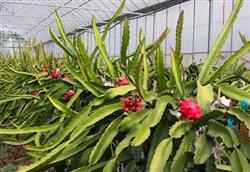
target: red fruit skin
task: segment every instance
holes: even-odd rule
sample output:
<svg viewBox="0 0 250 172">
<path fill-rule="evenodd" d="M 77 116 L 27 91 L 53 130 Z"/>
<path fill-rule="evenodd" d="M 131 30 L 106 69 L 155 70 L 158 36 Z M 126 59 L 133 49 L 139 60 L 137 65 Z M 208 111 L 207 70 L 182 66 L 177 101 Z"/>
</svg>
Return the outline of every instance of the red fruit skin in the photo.
<svg viewBox="0 0 250 172">
<path fill-rule="evenodd" d="M 180 108 L 179 112 L 181 113 L 181 117 L 185 119 L 186 119 L 195 120 L 193 121 L 200 119 L 201 117 L 202 111 L 198 104 L 192 100 L 188 99 L 187 100 L 179 102 L 179 106 Z"/>
<path fill-rule="evenodd" d="M 136 106 L 134 111 L 137 112 L 139 112 L 144 106 L 144 105 L 140 103 L 139 102 Z"/>
<path fill-rule="evenodd" d="M 69 100 L 75 95 L 75 91 L 73 90 L 68 90 L 68 91 L 64 93 L 64 98 L 68 100 Z"/>
<path fill-rule="evenodd" d="M 61 72 L 57 69 L 53 71 L 51 75 L 52 78 L 57 79 L 61 78 Z"/>
<path fill-rule="evenodd" d="M 114 85 L 117 86 L 129 85 L 130 83 L 130 79 L 129 81 L 128 77 L 124 76 L 123 77 L 119 77 L 115 83 Z"/>
</svg>

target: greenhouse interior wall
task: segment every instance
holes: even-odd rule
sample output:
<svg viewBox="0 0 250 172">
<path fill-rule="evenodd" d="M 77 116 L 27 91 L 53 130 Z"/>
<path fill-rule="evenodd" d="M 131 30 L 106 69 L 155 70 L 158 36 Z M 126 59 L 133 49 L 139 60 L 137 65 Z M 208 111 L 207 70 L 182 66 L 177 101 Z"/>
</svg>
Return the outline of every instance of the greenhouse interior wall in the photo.
<svg viewBox="0 0 250 172">
<path fill-rule="evenodd" d="M 141 28 L 146 36 L 146 42 L 149 43 L 156 39 L 163 31 L 168 26 L 171 30 L 171 31 L 162 46 L 165 56 L 165 61 L 167 65 L 170 64 L 169 52 L 169 48 L 175 46 L 175 29 L 178 16 L 181 10 L 184 10 L 184 26 L 182 40 L 183 63 L 187 65 L 193 62 L 198 62 L 203 61 L 206 57 L 220 31 L 228 18 L 234 4 L 234 0 L 191 0 L 151 14 L 147 15 L 138 16 L 130 19 L 129 23 L 130 25 L 130 43 L 129 52 L 134 51 L 138 43 L 138 35 Z M 226 42 L 223 47 L 221 56 L 222 61 L 236 50 L 239 49 L 242 44 L 240 39 L 239 32 L 243 33 L 248 38 L 250 38 L 250 1 L 246 0 L 244 4 L 239 16 L 232 29 Z M 110 56 L 119 56 L 121 44 L 121 36 L 122 22 L 117 22 L 108 33 L 105 42 L 107 46 L 107 50 Z M 86 45 L 91 52 L 95 46 L 94 36 L 90 28 L 89 29 L 81 33 Z M 63 52 L 61 48 L 57 46 L 52 42 L 50 42 L 45 44 L 46 51 L 49 52 L 53 51 L 56 56 L 61 56 Z M 250 53 L 241 59 L 242 61 L 246 62 L 247 66 L 250 66 Z M 99 31 L 102 31 L 105 26 L 101 26 Z"/>
</svg>

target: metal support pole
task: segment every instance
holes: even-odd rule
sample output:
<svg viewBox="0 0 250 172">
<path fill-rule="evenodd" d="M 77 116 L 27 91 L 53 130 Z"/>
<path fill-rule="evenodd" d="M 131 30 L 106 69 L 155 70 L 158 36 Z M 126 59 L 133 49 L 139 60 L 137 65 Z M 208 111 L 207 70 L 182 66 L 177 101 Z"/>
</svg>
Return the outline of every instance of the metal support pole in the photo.
<svg viewBox="0 0 250 172">
<path fill-rule="evenodd" d="M 156 19 L 155 21 L 156 14 L 154 12 L 153 17 L 153 36 L 152 34 L 153 38 L 153 42 L 155 39 L 155 31 L 156 23 Z"/>
<path fill-rule="evenodd" d="M 209 0 L 209 19 L 208 23 L 209 21 L 208 26 L 208 45 L 207 50 L 209 54 L 210 51 L 210 47 L 211 39 L 211 35 L 212 21 L 212 0 Z"/>
<path fill-rule="evenodd" d="M 194 45 L 195 41 L 195 22 L 196 8 L 196 0 L 194 0 L 194 4 L 193 17 L 193 26 L 192 41 L 192 54 L 193 52 L 192 59 L 192 64 L 194 61 L 194 47 L 195 43 Z"/>
</svg>

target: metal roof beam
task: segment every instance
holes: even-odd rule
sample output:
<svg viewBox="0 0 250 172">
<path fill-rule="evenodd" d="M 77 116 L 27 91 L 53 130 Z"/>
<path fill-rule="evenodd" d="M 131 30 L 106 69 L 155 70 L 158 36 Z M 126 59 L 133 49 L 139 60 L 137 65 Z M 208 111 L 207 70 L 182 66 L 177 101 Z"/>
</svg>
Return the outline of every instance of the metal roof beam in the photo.
<svg viewBox="0 0 250 172">
<path fill-rule="evenodd" d="M 24 18 L 32 18 L 43 19 L 48 16 L 34 16 L 20 15 L 0 15 L 3 17 L 9 17 Z M 91 22 L 91 20 L 84 20 L 73 18 L 61 17 L 61 20 L 69 21 L 73 21 L 86 22 Z M 49 19 L 53 19 L 54 21 L 54 17 L 50 16 L 52 17 L 49 17 Z M 108 22 L 104 22 L 102 23 L 106 23 Z"/>
<path fill-rule="evenodd" d="M 24 27 L 13 27 L 9 28 L 5 27 L 0 27 L 0 29 L 5 29 L 9 30 L 16 29 L 27 30 L 31 28 L 26 27 L 28 28 Z"/>
<path fill-rule="evenodd" d="M 4 26 L 5 27 L 19 26 L 33 26 L 38 24 L 34 23 L 24 23 L 26 22 L 18 23 L 14 23 L 12 22 L 11 24 L 5 23 L 0 23 L 0 25 Z M 38 26 L 48 26 L 46 25 L 41 25 L 41 24 Z"/>
<path fill-rule="evenodd" d="M 114 13 L 117 11 L 113 10 L 100 9 L 94 8 L 79 7 L 75 6 L 65 6 L 61 5 L 47 4 L 31 3 L 25 2 L 9 1 L 5 1 L 1 3 L 10 4 L 15 4 L 28 5 L 41 6 L 39 7 L 43 6 L 50 7 L 55 7 L 74 9 L 79 9 L 88 10 L 95 11 L 110 12 Z M 121 13 L 126 14 L 140 15 L 143 13 L 136 12 L 124 11 Z"/>
</svg>

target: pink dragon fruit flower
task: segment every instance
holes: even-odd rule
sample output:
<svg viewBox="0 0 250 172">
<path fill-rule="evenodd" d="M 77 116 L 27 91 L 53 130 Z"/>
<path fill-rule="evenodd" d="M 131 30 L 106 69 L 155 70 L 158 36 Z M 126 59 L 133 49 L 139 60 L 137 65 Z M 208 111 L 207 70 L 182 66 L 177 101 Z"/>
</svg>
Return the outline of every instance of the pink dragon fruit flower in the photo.
<svg viewBox="0 0 250 172">
<path fill-rule="evenodd" d="M 179 112 L 181 113 L 181 117 L 185 119 L 196 120 L 200 119 L 201 117 L 202 111 L 200 107 L 197 102 L 194 101 L 190 99 L 185 99 L 187 100 L 181 101 L 180 100 L 179 105 L 180 109 Z"/>
</svg>

